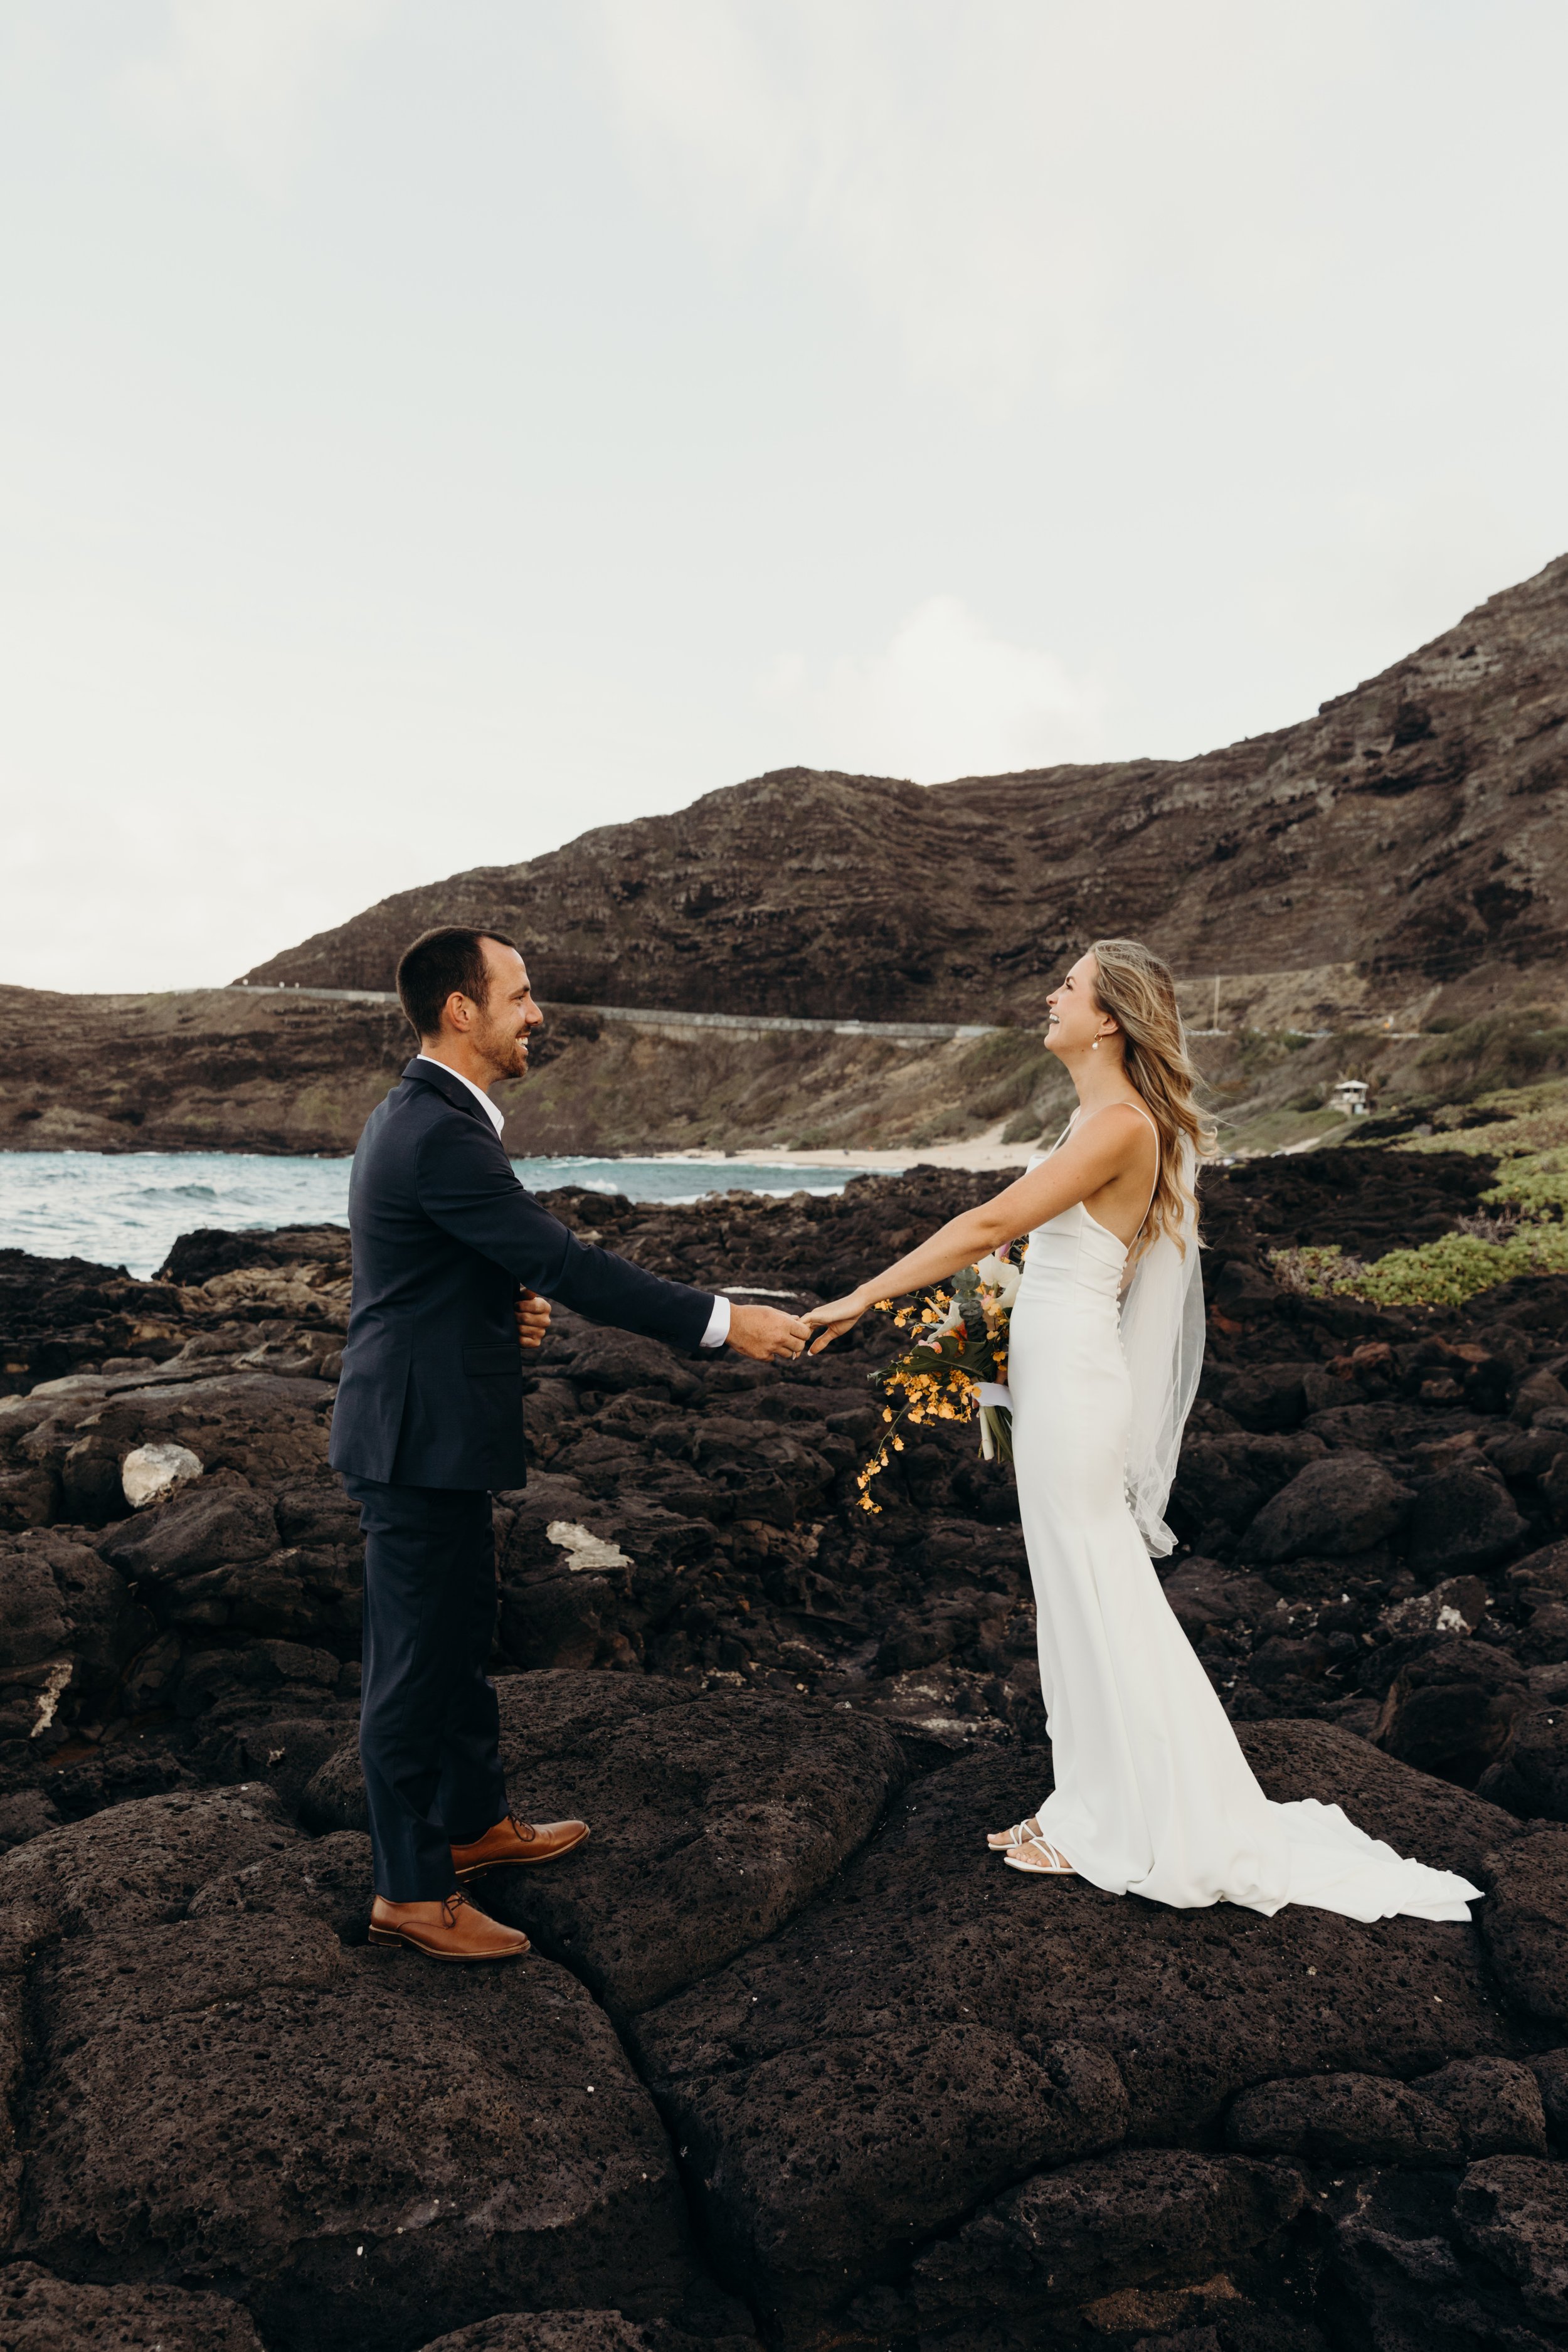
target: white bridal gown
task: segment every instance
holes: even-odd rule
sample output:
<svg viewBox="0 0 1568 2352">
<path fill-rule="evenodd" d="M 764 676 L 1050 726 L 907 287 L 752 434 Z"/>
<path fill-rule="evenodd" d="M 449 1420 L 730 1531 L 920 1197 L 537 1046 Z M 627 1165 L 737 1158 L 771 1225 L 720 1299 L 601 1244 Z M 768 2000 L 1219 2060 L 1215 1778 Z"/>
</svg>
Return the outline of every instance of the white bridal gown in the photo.
<svg viewBox="0 0 1568 2352">
<path fill-rule="evenodd" d="M 1109 1893 L 1133 1893 L 1181 1908 L 1226 1901 L 1269 1915 L 1288 1903 L 1307 1904 L 1367 1922 L 1397 1914 L 1462 1922 L 1480 1891 L 1458 1875 L 1402 1857 L 1352 1823 L 1336 1804 L 1268 1801 L 1253 1776 L 1213 1686 L 1163 1595 L 1126 1491 L 1134 1382 L 1123 1348 L 1119 1297 L 1128 1251 L 1080 1202 L 1034 1231 L 1011 1318 L 1009 1373 L 1017 1489 L 1037 1604 L 1040 1673 L 1053 1751 L 1056 1789 L 1037 1812 L 1042 1834 L 1085 1879 Z M 1170 1542 L 1159 1521 L 1163 1485 L 1152 1515 L 1161 1549 Z M 1173 1466 L 1185 1401 L 1168 1453 Z"/>
</svg>

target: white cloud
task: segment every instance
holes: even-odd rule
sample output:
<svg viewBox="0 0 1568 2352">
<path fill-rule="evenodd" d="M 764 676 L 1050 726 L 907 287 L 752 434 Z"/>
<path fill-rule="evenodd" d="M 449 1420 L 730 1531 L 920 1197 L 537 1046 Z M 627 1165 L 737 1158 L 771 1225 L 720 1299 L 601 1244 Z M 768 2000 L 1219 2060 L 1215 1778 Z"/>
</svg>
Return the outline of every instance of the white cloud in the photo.
<svg viewBox="0 0 1568 2352">
<path fill-rule="evenodd" d="M 388 0 L 168 0 L 167 42 L 161 54 L 127 67 L 121 83 L 125 101 L 145 126 L 179 145 L 216 152 L 268 194 L 278 194 L 289 177 L 318 96 L 342 58 L 380 27 Z"/>
<path fill-rule="evenodd" d="M 1226 299 L 1240 287 L 1263 306 L 1289 304 L 1325 265 L 1317 237 L 1301 218 L 1300 176 L 1310 168 L 1314 107 L 1325 88 L 1353 84 L 1364 68 L 1369 33 L 1355 0 L 1258 11 L 1249 0 L 1134 0 L 1088 9 L 1070 0 L 970 0 L 960 16 L 945 0 L 599 0 L 591 20 L 630 142 L 646 173 L 722 248 L 780 235 L 829 261 L 856 297 L 892 321 L 916 364 L 996 408 L 1007 405 L 1041 366 L 1058 393 L 1076 399 L 1102 392 L 1132 363 L 1124 313 L 1131 301 Z M 1145 343 L 1137 363 L 1158 363 Z"/>
<path fill-rule="evenodd" d="M 0 978 L 75 986 L 217 980 L 389 891 L 462 866 L 506 860 L 793 760 L 936 778 L 1068 758 L 1192 752 L 1297 719 L 1568 545 L 1568 454 L 1560 422 L 1568 310 L 1552 300 L 1568 226 L 1556 114 L 1568 68 L 1568 9 L 1534 0 L 1491 11 L 1412 0 L 0 0 L 0 153 L 22 236 L 3 288 L 7 371 L 0 428 Z M 284 200 L 247 225 L 223 180 Z"/>
<path fill-rule="evenodd" d="M 799 656 L 782 656 L 762 685 L 762 696 L 797 739 L 796 755 L 806 763 L 929 782 L 1092 758 L 1100 749 L 1102 695 L 1095 681 L 1074 678 L 1056 656 L 997 638 L 957 597 L 940 595 L 926 600 L 904 619 L 883 651 L 867 661 L 839 660 L 816 679 Z"/>
</svg>

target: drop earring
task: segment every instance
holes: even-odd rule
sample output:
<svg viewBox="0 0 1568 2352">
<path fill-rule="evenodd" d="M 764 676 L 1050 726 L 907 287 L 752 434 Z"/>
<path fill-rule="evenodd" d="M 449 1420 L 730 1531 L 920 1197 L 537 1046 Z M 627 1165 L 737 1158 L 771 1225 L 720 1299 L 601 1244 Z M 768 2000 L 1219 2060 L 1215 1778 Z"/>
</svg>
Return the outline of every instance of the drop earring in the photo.
<svg viewBox="0 0 1568 2352">
<path fill-rule="evenodd" d="M 1091 1041 L 1091 1050 L 1098 1050 L 1100 1042 L 1098 1037 Z"/>
</svg>

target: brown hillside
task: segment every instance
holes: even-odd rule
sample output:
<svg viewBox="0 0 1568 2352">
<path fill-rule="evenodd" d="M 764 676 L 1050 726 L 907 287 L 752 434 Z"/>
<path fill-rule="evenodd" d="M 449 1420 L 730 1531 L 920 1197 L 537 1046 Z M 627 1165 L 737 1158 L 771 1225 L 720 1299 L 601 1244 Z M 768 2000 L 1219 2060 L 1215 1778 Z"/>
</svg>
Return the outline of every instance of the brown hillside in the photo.
<svg viewBox="0 0 1568 2352">
<path fill-rule="evenodd" d="M 1185 974 L 1300 972 L 1346 965 L 1391 1003 L 1488 967 L 1508 994 L 1521 972 L 1563 959 L 1568 919 L 1568 556 L 1490 600 L 1442 636 L 1295 726 L 1187 761 L 1072 765 L 938 785 L 791 768 L 705 795 L 681 813 L 596 830 L 527 864 L 475 869 L 395 897 L 253 970 L 248 981 L 384 989 L 408 938 L 437 920 L 488 921 L 526 940 L 541 987 L 556 1002 L 864 1017 L 994 1018 L 1005 1006 L 1030 1013 L 1067 952 L 1100 932 L 1137 932 L 1159 945 Z"/>
</svg>

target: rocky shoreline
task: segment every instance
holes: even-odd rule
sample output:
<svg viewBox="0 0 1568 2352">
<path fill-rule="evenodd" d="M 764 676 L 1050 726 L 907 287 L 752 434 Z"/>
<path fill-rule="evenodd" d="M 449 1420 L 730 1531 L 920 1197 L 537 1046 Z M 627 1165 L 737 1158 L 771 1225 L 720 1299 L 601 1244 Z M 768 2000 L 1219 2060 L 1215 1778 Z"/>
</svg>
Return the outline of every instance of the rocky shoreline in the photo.
<svg viewBox="0 0 1568 2352">
<path fill-rule="evenodd" d="M 354 1518 L 324 1466 L 350 1270 L 342 1230 L 187 1234 L 156 1281 L 0 1252 L 0 1896 L 12 2129 L 0 2344 L 531 2352 L 856 2346 L 949 2352 L 1090 2345 L 1159 2352 L 1535 2352 L 1568 2333 L 1568 1278 L 1510 1281 L 1458 1309 L 1386 1310 L 1280 1286 L 1270 1250 L 1333 1242 L 1363 1256 L 1453 1229 L 1492 1180 L 1485 1155 L 1360 1148 L 1213 1171 L 1205 1188 L 1211 1348 L 1171 1513 L 1184 1543 L 1164 1581 L 1270 1795 L 1336 1801 L 1381 1836 L 1488 1887 L 1471 1928 L 1231 1910 L 1186 1915 L 1002 1872 L 982 1832 L 1030 1811 L 1050 1783 L 1027 1575 L 1010 1484 L 962 1427 L 922 1431 L 879 1483 L 880 1516 L 857 1507 L 885 1327 L 793 1371 L 697 1360 L 561 1315 L 531 1378 L 530 1486 L 496 1500 L 501 1601 L 495 1660 L 512 1791 L 525 1810 L 583 1811 L 595 1836 L 559 1871 L 490 1880 L 481 1899 L 534 1938 L 527 1969 L 483 1979 L 367 1947 L 368 1852 L 353 1742 L 362 1553 Z M 832 1294 L 993 1181 L 921 1169 L 820 1198 L 731 1195 L 681 1209 L 558 1194 L 570 1222 L 660 1271 L 810 1299 Z M 201 1469 L 133 1512 L 126 1490 L 180 1467 Z"/>
</svg>

